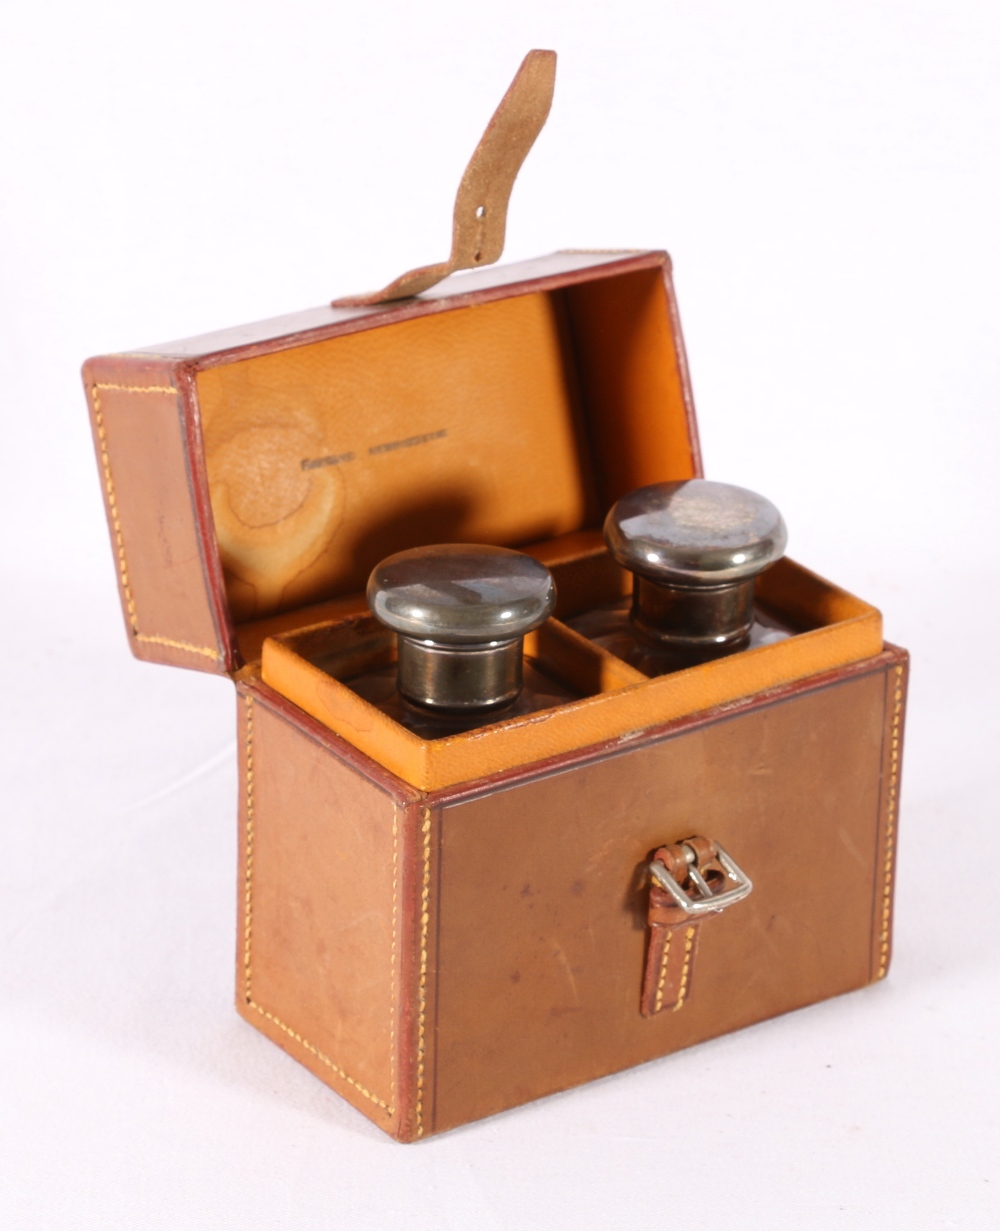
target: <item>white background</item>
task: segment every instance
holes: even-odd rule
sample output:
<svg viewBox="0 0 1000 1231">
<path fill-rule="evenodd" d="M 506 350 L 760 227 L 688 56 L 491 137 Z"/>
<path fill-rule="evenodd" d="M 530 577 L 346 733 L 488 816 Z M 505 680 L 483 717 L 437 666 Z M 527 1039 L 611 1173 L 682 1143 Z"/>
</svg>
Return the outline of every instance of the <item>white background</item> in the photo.
<svg viewBox="0 0 1000 1231">
<path fill-rule="evenodd" d="M 507 0 L 502 4 L 226 0 L 8 4 L 0 15 L 0 324 L 3 702 L 0 730 L 0 1226 L 15 1228 L 630 1228 L 653 1224 L 767 1229 L 994 1227 L 1000 1223 L 997 678 L 1000 331 L 1000 17 L 990 1 Z M 567 247 L 667 246 L 673 254 L 709 475 L 764 490 L 787 514 L 793 556 L 882 607 L 888 636 L 915 653 L 903 797 L 895 966 L 884 984 L 415 1146 L 400 1148 L 237 1018 L 231 1005 L 235 907 L 234 701 L 228 681 L 134 663 L 126 648 L 78 371 L 83 358 L 286 312 L 382 284 L 403 269 L 447 254 L 452 198 L 465 161 L 525 51 L 535 45 L 561 52 L 555 109 L 513 192 L 507 260 Z"/>
</svg>

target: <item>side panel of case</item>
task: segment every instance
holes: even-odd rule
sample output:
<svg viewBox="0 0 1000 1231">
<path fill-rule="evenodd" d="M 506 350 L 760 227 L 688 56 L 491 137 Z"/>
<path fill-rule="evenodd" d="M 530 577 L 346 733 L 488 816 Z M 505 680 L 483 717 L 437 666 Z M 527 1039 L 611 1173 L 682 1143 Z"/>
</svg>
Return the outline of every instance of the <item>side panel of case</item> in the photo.
<svg viewBox="0 0 1000 1231">
<path fill-rule="evenodd" d="M 240 1014 L 391 1135 L 407 1139 L 420 1135 L 424 1126 L 423 1081 L 419 1067 L 426 1036 L 426 958 L 422 987 L 418 946 L 425 860 L 421 856 L 429 828 L 416 796 L 372 775 L 346 745 L 340 756 L 327 734 L 267 690 L 250 686 L 238 689 L 241 778 L 237 1007 Z"/>
</svg>

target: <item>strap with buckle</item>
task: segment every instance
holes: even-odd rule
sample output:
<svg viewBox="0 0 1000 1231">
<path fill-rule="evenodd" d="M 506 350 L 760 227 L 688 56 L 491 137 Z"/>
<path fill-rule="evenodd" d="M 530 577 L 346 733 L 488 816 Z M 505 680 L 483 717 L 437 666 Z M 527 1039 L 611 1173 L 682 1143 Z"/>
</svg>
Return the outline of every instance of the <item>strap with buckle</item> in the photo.
<svg viewBox="0 0 1000 1231">
<path fill-rule="evenodd" d="M 705 916 L 720 912 L 749 894 L 753 887 L 750 879 L 718 843 L 701 837 L 692 837 L 657 849 L 649 866 L 650 888 L 648 915 L 649 937 L 640 1009 L 644 1016 L 653 1016 L 665 1011 L 679 1012 L 691 993 L 692 976 L 700 926 Z"/>
</svg>

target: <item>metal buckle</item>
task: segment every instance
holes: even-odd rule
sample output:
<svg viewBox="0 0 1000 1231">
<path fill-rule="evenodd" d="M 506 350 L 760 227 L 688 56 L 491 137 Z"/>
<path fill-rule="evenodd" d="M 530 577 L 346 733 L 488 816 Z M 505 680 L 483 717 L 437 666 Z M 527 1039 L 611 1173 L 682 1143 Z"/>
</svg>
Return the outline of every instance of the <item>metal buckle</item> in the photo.
<svg viewBox="0 0 1000 1231">
<path fill-rule="evenodd" d="M 685 842 L 679 844 L 684 851 L 688 867 L 688 877 L 700 895 L 695 899 L 683 890 L 661 860 L 655 860 L 649 866 L 650 875 L 670 894 L 676 904 L 689 915 L 696 916 L 720 912 L 727 907 L 749 895 L 754 887 L 751 880 L 716 841 L 715 845 L 717 861 L 735 887 L 714 894 L 698 868 L 696 851 Z"/>
</svg>

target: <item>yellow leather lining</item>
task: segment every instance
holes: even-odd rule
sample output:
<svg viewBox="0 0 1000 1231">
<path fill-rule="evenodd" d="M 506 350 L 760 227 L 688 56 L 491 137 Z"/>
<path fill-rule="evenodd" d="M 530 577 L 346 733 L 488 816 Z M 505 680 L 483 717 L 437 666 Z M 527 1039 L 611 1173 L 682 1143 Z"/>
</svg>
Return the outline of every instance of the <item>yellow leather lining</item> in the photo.
<svg viewBox="0 0 1000 1231">
<path fill-rule="evenodd" d="M 656 267 L 551 292 L 537 292 L 427 315 L 202 370 L 196 375 L 211 501 L 232 618 L 239 625 L 359 592 L 377 561 L 397 550 L 434 541 L 481 541 L 520 548 L 600 526 L 607 508 L 622 492 L 647 482 L 692 477 L 697 467 L 662 270 Z"/>
<path fill-rule="evenodd" d="M 581 387 L 583 392 L 601 506 L 604 511 L 630 490 L 650 483 L 691 478 L 698 474 L 694 425 L 688 421 L 684 398 L 685 373 L 672 336 L 674 331 L 661 272 L 653 268 L 617 278 L 597 280 L 575 287 L 567 296 Z"/>
<path fill-rule="evenodd" d="M 372 566 L 386 555 L 413 545 L 452 540 L 514 545 L 556 536 L 586 524 L 597 516 L 562 300 L 558 295 L 532 294 L 402 322 L 201 371 L 197 377 L 212 507 L 233 616 L 238 623 L 363 589 Z"/>
<path fill-rule="evenodd" d="M 617 738 L 876 655 L 882 651 L 881 615 L 875 609 L 786 559 L 769 572 L 760 596 L 778 611 L 814 627 L 789 639 L 649 681 L 553 620 L 526 643 L 526 651 L 551 665 L 564 678 L 575 676 L 592 694 L 559 708 L 434 741 L 425 741 L 407 731 L 308 660 L 318 641 L 341 633 L 357 637 L 361 663 L 363 635 L 371 635 L 373 624 L 331 624 L 264 641 L 262 671 L 265 682 L 411 785 L 429 791 L 475 779 Z M 603 596 L 607 583 L 599 557 L 590 556 L 596 590 Z M 774 598 L 788 594 L 793 611 L 784 611 Z"/>
</svg>

